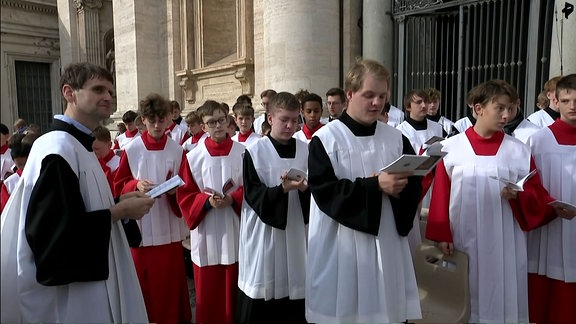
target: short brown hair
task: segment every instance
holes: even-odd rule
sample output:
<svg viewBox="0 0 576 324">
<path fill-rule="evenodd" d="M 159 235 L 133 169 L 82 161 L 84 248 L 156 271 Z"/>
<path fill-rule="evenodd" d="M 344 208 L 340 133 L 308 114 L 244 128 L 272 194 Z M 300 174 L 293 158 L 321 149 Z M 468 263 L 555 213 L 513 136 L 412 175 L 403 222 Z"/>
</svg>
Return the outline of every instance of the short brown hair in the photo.
<svg viewBox="0 0 576 324">
<path fill-rule="evenodd" d="M 206 116 L 210 116 L 214 115 L 214 112 L 218 110 L 222 112 L 226 115 L 228 115 L 228 113 L 226 109 L 222 106 L 222 104 L 213 100 L 207 100 L 202 106 L 198 108 L 197 113 L 199 113 L 199 117 L 202 119 Z"/>
<path fill-rule="evenodd" d="M 558 81 L 562 80 L 562 76 L 557 76 L 555 77 L 554 77 L 545 82 L 544 87 L 544 91 L 549 92 L 554 92 L 556 89 Z"/>
<path fill-rule="evenodd" d="M 260 98 L 268 97 L 276 95 L 277 93 L 276 91 L 271 89 L 267 89 L 267 90 L 262 91 L 260 95 Z"/>
<path fill-rule="evenodd" d="M 296 96 L 288 92 L 281 92 L 271 98 L 269 106 L 271 113 L 278 109 L 283 109 L 289 111 L 300 111 L 300 101 L 296 97 Z"/>
<path fill-rule="evenodd" d="M 428 88 L 426 91 L 427 94 L 429 99 L 429 102 L 435 101 L 439 101 L 441 99 L 441 95 L 440 91 L 435 88 Z"/>
<path fill-rule="evenodd" d="M 202 120 L 197 112 L 192 111 L 185 116 L 185 121 L 187 125 L 192 125 L 196 123 L 198 124 L 202 124 Z"/>
<path fill-rule="evenodd" d="M 421 97 L 425 103 L 431 102 L 430 101 L 427 92 L 424 91 L 420 89 L 413 89 L 411 90 L 405 94 L 404 99 L 404 107 L 405 109 L 410 107 L 410 104 L 415 96 Z"/>
<path fill-rule="evenodd" d="M 105 127 L 101 125 L 99 125 L 92 132 L 96 140 L 103 142 L 110 143 L 111 141 L 111 134 L 108 128 Z"/>
<path fill-rule="evenodd" d="M 383 65 L 378 62 L 373 60 L 363 59 L 358 59 L 349 71 L 346 78 L 345 83 L 345 91 L 349 91 L 356 92 L 362 88 L 364 80 L 369 73 L 377 80 L 386 82 L 389 87 L 390 85 L 390 74 L 388 70 Z"/>
<path fill-rule="evenodd" d="M 254 117 L 254 109 L 251 105 L 242 103 L 236 103 L 233 107 L 233 112 L 235 117 L 242 116 L 247 116 Z"/>
<path fill-rule="evenodd" d="M 563 91 L 576 90 L 576 74 L 571 74 L 562 78 L 557 82 L 556 87 L 556 97 L 558 98 L 561 91 Z"/>
<path fill-rule="evenodd" d="M 72 89 L 77 90 L 81 89 L 87 81 L 96 78 L 100 79 L 104 79 L 114 84 L 114 80 L 112 74 L 105 68 L 91 63 L 85 62 L 79 63 L 74 63 L 67 66 L 64 70 L 61 76 L 60 83 L 60 89 L 62 89 L 64 85 L 69 85 Z"/>
<path fill-rule="evenodd" d="M 469 104 L 473 105 L 478 104 L 484 106 L 489 103 L 493 101 L 495 97 L 499 96 L 504 95 L 508 96 L 512 102 L 515 102 L 518 97 L 515 88 L 506 82 L 501 80 L 489 80 L 477 86 L 470 91 L 468 97 Z"/>
<path fill-rule="evenodd" d="M 155 93 L 151 93 L 144 99 L 140 101 L 139 106 L 139 115 L 143 118 L 150 119 L 155 117 L 162 118 L 167 116 L 171 113 L 171 109 L 170 102 L 160 95 Z"/>
</svg>

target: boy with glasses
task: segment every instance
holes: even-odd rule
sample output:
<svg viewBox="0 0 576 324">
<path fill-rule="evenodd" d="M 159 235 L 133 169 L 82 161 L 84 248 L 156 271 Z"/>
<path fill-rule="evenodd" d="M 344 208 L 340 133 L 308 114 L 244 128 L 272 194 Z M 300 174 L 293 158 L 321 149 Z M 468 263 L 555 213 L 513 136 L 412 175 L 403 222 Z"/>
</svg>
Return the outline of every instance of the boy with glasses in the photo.
<svg viewBox="0 0 576 324">
<path fill-rule="evenodd" d="M 232 141 L 228 134 L 228 120 L 227 111 L 219 102 L 207 100 L 199 110 L 204 130 L 210 135 L 186 155 L 186 159 L 178 172 L 186 184 L 177 190 L 178 203 L 190 232 L 191 248 L 196 296 L 196 323 L 233 323 L 236 298 L 238 271 L 238 242 L 240 222 L 239 217 L 243 198 L 242 175 L 242 154 L 245 148 L 242 144 Z"/>
</svg>

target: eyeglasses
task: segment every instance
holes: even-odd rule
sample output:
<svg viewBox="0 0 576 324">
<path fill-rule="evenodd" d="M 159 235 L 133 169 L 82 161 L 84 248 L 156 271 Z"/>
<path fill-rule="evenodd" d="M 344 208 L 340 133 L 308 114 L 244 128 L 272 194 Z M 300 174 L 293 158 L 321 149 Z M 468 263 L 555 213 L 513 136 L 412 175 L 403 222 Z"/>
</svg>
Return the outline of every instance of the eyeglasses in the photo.
<svg viewBox="0 0 576 324">
<path fill-rule="evenodd" d="M 216 127 L 217 124 L 222 125 L 226 125 L 228 119 L 226 118 L 228 117 L 222 117 L 216 120 L 209 120 L 204 123 L 210 128 L 212 128 Z"/>
</svg>

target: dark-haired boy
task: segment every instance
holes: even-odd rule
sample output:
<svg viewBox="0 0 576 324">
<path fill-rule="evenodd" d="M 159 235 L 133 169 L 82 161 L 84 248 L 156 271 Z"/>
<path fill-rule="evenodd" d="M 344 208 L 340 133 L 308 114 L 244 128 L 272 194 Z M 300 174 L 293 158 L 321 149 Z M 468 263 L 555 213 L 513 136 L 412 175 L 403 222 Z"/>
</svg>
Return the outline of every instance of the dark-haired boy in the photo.
<svg viewBox="0 0 576 324">
<path fill-rule="evenodd" d="M 135 120 L 138 116 L 138 114 L 132 110 L 128 110 L 123 114 L 122 119 L 126 127 L 126 131 L 116 137 L 113 149 L 116 151 L 121 150 L 129 143 L 137 137 L 141 135 L 137 127 L 136 128 Z"/>
<path fill-rule="evenodd" d="M 246 104 L 236 103 L 233 107 L 234 118 L 239 129 L 239 131 L 236 135 L 232 136 L 232 140 L 236 141 L 246 146 L 247 146 L 262 138 L 259 133 L 254 132 L 252 127 L 254 120 L 254 110 L 252 106 Z"/>
<path fill-rule="evenodd" d="M 305 95 L 300 102 L 301 102 L 301 113 L 304 119 L 304 124 L 301 130 L 297 131 L 294 135 L 295 138 L 307 143 L 309 143 L 314 133 L 324 125 L 320 121 L 322 114 L 323 108 L 322 101 L 321 97 L 316 94 L 312 93 L 311 94 Z"/>
<path fill-rule="evenodd" d="M 298 180 L 286 177 L 286 171 L 293 167 L 306 172 L 308 151 L 307 144 L 292 137 L 299 123 L 300 103 L 295 96 L 287 92 L 280 92 L 270 100 L 268 119 L 271 129 L 269 134 L 247 148 L 244 154 L 243 175 L 245 198 L 242 207 L 239 253 L 238 303 L 235 320 L 239 323 L 272 323 L 276 322 L 297 323 L 305 323 L 305 312 L 306 228 L 310 195 L 306 180 L 302 178 Z"/>
</svg>

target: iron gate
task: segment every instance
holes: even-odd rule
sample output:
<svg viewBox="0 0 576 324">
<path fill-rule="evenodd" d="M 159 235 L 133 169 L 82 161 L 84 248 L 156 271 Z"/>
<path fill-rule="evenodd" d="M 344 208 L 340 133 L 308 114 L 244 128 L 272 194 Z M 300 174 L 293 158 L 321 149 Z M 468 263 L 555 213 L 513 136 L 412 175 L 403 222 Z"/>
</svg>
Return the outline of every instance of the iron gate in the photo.
<svg viewBox="0 0 576 324">
<path fill-rule="evenodd" d="M 440 0 L 394 0 L 394 12 L 396 36 L 398 46 L 395 76 L 396 101 L 400 107 L 404 93 L 415 88 L 425 89 L 431 87 L 437 88 L 442 93 L 441 113 L 454 121 L 466 114 L 465 100 L 468 91 L 478 84 L 491 79 L 500 79 L 505 80 L 517 88 L 526 114 L 534 111 L 534 102 L 544 83 L 548 78 L 553 4 L 554 0 L 486 0 L 482 1 L 462 0 L 458 1 Z"/>
</svg>

